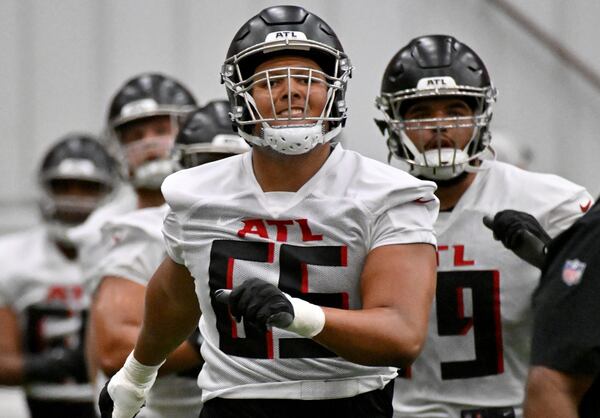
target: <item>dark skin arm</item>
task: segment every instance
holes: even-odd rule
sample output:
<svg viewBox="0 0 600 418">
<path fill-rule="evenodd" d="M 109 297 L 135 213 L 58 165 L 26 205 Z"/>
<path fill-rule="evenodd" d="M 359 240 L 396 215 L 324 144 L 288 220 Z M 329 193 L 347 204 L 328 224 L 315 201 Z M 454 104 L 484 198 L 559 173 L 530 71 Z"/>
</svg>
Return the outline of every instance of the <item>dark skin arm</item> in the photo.
<svg viewBox="0 0 600 418">
<path fill-rule="evenodd" d="M 109 376 L 117 372 L 123 365 L 128 355 L 133 349 L 139 334 L 143 319 L 146 287 L 126 279 L 118 277 L 104 277 L 92 304 L 91 315 L 91 324 L 89 338 L 94 340 L 95 351 L 94 355 L 99 368 Z M 184 342 L 175 349 L 160 370 L 160 375 L 186 370 L 201 364 L 201 357 L 189 343 Z"/>
<path fill-rule="evenodd" d="M 589 388 L 593 382 L 594 376 L 568 374 L 556 370 L 541 366 L 532 366 L 529 372 L 526 390 L 526 396 L 524 408 L 525 418 L 536 418 L 540 417 L 549 418 L 578 418 L 578 406 L 585 393 Z"/>
<path fill-rule="evenodd" d="M 22 354 L 21 341 L 21 333 L 18 324 L 17 316 L 11 308 L 5 307 L 0 309 L 0 384 L 5 385 L 19 385 L 23 383 L 24 379 L 23 365 L 24 361 Z"/>
<path fill-rule="evenodd" d="M 363 305 L 361 310 L 346 310 L 325 308 L 326 322 L 324 330 L 313 339 L 346 359 L 359 364 L 406 367 L 414 361 L 422 349 L 426 337 L 431 305 L 435 291 L 436 263 L 434 247 L 428 244 L 409 244 L 407 245 L 393 245 L 378 247 L 369 253 L 361 276 L 361 293 Z"/>
<path fill-rule="evenodd" d="M 185 266 L 176 263 L 167 257 L 159 267 L 148 284 L 146 293 L 144 317 L 142 327 L 134 351 L 134 357 L 141 363 L 147 365 L 157 365 L 187 338 L 197 325 L 201 314 L 194 286 L 193 278 Z"/>
</svg>

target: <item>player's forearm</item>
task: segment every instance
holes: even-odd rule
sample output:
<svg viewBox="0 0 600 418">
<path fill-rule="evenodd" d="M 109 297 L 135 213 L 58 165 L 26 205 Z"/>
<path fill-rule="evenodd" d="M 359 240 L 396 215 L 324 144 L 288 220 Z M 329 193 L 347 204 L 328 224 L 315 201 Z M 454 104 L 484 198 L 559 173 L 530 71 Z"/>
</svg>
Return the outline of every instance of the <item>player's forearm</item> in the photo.
<svg viewBox="0 0 600 418">
<path fill-rule="evenodd" d="M 527 396 L 524 408 L 524 414 L 525 418 L 537 418 L 541 417 L 548 418 L 578 418 L 577 404 L 569 393 L 553 390 L 554 391 L 545 392 L 540 388 L 527 390 Z"/>
<path fill-rule="evenodd" d="M 140 334 L 135 347 L 134 356 L 140 363 L 148 365 L 156 365 L 164 360 L 191 334 L 198 323 L 200 312 L 195 298 L 195 294 L 182 296 L 169 291 L 168 285 L 162 281 L 168 279 L 155 276 L 148 285 L 146 294 L 144 318 Z"/>
<path fill-rule="evenodd" d="M 327 308 L 323 308 L 326 315 L 325 328 L 313 339 L 347 360 L 361 364 L 373 366 L 383 366 L 406 367 L 414 361 L 422 349 L 426 334 L 426 327 L 409 324 L 394 308 L 381 308 L 351 311 Z"/>
<path fill-rule="evenodd" d="M 181 345 L 194 328 L 196 323 L 187 322 L 188 318 L 171 316 L 168 318 L 163 317 L 159 323 L 149 320 L 145 320 L 135 347 L 134 356 L 140 363 L 147 365 L 155 365 L 160 363 L 168 357 L 177 347 Z"/>
<path fill-rule="evenodd" d="M 526 391 L 526 396 L 524 410 L 526 418 L 535 418 L 539 417 L 550 418 L 578 418 L 578 405 L 585 392 L 591 384 L 593 377 L 579 376 L 574 376 L 541 366 L 533 366 L 529 373 Z"/>
<path fill-rule="evenodd" d="M 6 385 L 10 386 L 23 384 L 24 379 L 24 367 L 23 369 L 24 359 L 20 354 L 7 353 L 0 356 L 0 385 Z"/>
</svg>

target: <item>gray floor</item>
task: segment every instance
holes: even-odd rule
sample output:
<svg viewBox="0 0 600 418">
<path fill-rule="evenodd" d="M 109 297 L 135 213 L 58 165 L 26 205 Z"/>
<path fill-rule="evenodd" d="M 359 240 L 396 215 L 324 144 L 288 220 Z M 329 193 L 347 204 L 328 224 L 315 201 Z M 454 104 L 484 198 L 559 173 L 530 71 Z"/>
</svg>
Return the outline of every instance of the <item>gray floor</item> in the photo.
<svg viewBox="0 0 600 418">
<path fill-rule="evenodd" d="M 0 386 L 0 417 L 5 418 L 28 418 L 28 415 L 25 402 L 24 397 L 20 389 L 4 387 Z"/>
</svg>

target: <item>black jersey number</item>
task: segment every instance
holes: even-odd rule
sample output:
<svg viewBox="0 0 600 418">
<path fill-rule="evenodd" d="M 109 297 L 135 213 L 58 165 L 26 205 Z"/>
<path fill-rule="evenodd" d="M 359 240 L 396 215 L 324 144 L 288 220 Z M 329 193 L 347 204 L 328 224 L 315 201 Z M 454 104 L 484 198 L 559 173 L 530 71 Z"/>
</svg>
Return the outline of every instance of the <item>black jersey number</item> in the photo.
<svg viewBox="0 0 600 418">
<path fill-rule="evenodd" d="M 273 332 L 259 332 L 247 328 L 245 338 L 238 337 L 236 323 L 230 315 L 227 306 L 216 301 L 213 294 L 217 289 L 233 287 L 233 273 L 235 260 L 241 260 L 265 263 L 273 263 L 274 243 L 225 240 L 215 240 L 212 245 L 209 272 L 210 300 L 216 316 L 216 324 L 220 339 L 220 349 L 227 354 L 251 358 L 273 358 Z M 278 287 L 290 295 L 323 306 L 348 309 L 348 293 L 308 293 L 308 265 L 323 266 L 345 266 L 347 262 L 346 257 L 346 246 L 320 246 L 304 247 L 285 244 L 280 246 L 279 256 L 280 270 Z M 279 343 L 279 358 L 335 357 L 335 354 L 309 339 L 301 338 L 280 338 Z"/>
<path fill-rule="evenodd" d="M 466 361 L 441 362 L 441 375 L 443 380 L 469 378 L 500 374 L 504 371 L 503 359 L 502 332 L 500 316 L 499 271 L 451 271 L 438 273 L 436 300 L 438 332 L 440 336 L 465 335 L 472 327 L 475 351 L 475 359 Z M 463 300 L 464 289 L 471 289 L 472 307 L 472 313 L 469 317 L 465 315 Z"/>
</svg>

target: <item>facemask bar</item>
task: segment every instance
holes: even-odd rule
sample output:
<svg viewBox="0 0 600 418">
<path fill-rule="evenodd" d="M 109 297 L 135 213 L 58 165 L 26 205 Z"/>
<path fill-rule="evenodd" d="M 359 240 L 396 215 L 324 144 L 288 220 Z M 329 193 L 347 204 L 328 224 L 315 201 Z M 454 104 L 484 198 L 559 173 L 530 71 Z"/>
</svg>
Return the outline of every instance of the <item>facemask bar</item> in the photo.
<svg viewBox="0 0 600 418">
<path fill-rule="evenodd" d="M 94 175 L 86 177 L 70 177 L 67 175 L 54 176 L 52 172 L 47 172 L 40 180 L 41 194 L 39 200 L 39 207 L 44 221 L 48 228 L 49 234 L 53 239 L 66 245 L 72 245 L 71 241 L 68 237 L 69 230 L 76 227 L 84 222 L 92 212 L 110 200 L 114 195 L 117 188 L 116 179 L 108 178 L 99 172 Z M 96 196 L 79 196 L 59 195 L 54 192 L 50 184 L 54 180 L 77 181 L 85 181 L 91 183 L 95 183 L 100 186 L 101 192 Z"/>
<path fill-rule="evenodd" d="M 174 137 L 170 135 L 145 138 L 130 143 L 124 146 L 128 164 L 131 170 L 135 170 L 148 161 L 159 159 L 167 159 L 173 146 L 174 141 Z"/>
<path fill-rule="evenodd" d="M 257 123 L 288 122 L 304 121 L 308 124 L 326 121 L 331 122 L 340 122 L 344 116 L 330 116 L 334 103 L 335 93 L 343 88 L 339 81 L 323 72 L 315 69 L 303 67 L 279 67 L 257 73 L 237 85 L 235 95 L 241 98 L 246 105 L 250 118 L 247 120 L 237 119 L 239 126 L 253 125 Z M 318 82 L 324 84 L 327 90 L 326 102 L 319 116 L 308 116 L 307 112 L 311 93 Z M 272 89 L 272 83 L 283 82 L 287 83 L 288 103 L 288 116 L 282 117 L 277 115 Z M 302 82 L 306 82 L 306 93 L 302 115 L 292 116 L 292 83 L 293 79 Z M 266 85 L 270 100 L 271 117 L 261 114 L 251 93 L 254 87 Z"/>
<path fill-rule="evenodd" d="M 255 45 L 226 60 L 221 71 L 221 79 L 237 102 L 243 105 L 232 108 L 232 118 L 241 128 L 238 133 L 250 143 L 263 146 L 268 145 L 284 153 L 294 154 L 320 143 L 329 141 L 339 133 L 347 111 L 344 100 L 334 101 L 338 91 L 344 92 L 352 71 L 352 67 L 346 54 L 320 42 L 305 40 L 286 40 L 266 42 Z M 278 78 L 287 78 L 289 93 L 292 78 L 307 80 L 308 91 L 305 100 L 303 115 L 291 116 L 291 103 L 288 104 L 288 118 L 277 118 L 272 93 L 270 89 L 272 118 L 261 115 L 251 94 L 252 87 L 259 82 L 269 82 Z M 281 50 L 292 50 L 307 51 L 311 50 L 330 55 L 334 61 L 332 75 L 315 69 L 288 67 L 272 69 L 244 78 L 240 64 L 251 55 L 272 52 Z M 327 88 L 327 99 L 323 110 L 318 117 L 307 117 L 307 111 L 311 88 L 314 82 L 324 82 Z M 281 143 L 284 136 L 293 139 L 302 138 L 303 144 L 289 149 L 273 144 Z M 259 123 L 262 129 L 258 136 L 245 130 L 243 126 L 253 126 Z M 282 121 L 297 122 L 287 125 L 283 124 L 271 125 L 271 123 Z M 337 116 L 332 116 L 333 106 L 336 106 Z M 298 121 L 307 122 L 299 125 Z M 331 125 L 337 125 L 333 130 Z M 323 124 L 330 121 L 329 125 Z"/>
<path fill-rule="evenodd" d="M 250 146 L 238 135 L 220 134 L 215 136 L 211 142 L 187 144 L 175 144 L 171 157 L 176 171 L 197 166 L 207 162 L 246 152 L 250 150 Z"/>
<path fill-rule="evenodd" d="M 158 189 L 166 177 L 173 173 L 170 156 L 174 141 L 182 121 L 192 107 L 186 106 L 177 107 L 169 106 L 164 106 L 155 111 L 141 114 L 126 121 L 130 122 L 156 116 L 169 116 L 174 134 L 151 138 L 144 138 L 126 145 L 121 142 L 118 130 L 124 123 L 118 124 L 114 123 L 108 126 L 105 133 L 107 148 L 113 157 L 119 164 L 119 171 L 122 177 L 131 183 L 135 188 Z M 152 150 L 160 151 L 161 156 L 150 161 L 145 161 L 146 156 L 151 155 Z M 164 109 L 170 110 L 167 114 Z"/>
</svg>

